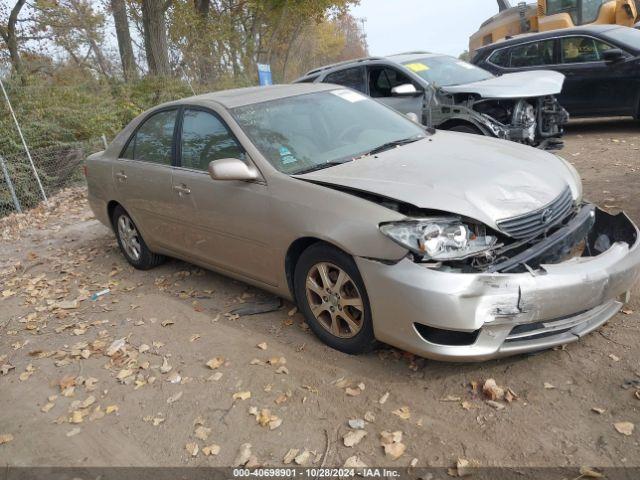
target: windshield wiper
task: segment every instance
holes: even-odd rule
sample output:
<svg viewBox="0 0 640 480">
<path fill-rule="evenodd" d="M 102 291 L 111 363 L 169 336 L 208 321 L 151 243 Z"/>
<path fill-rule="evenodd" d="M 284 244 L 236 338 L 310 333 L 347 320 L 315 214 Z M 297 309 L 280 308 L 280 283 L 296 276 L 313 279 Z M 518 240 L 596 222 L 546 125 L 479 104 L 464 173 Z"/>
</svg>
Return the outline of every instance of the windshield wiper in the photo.
<svg viewBox="0 0 640 480">
<path fill-rule="evenodd" d="M 313 166 L 306 169 L 300 170 L 293 173 L 293 175 L 297 175 L 309 173 L 328 168 L 330 167 L 347 163 L 347 161 L 329 161 L 324 163 Z"/>
<path fill-rule="evenodd" d="M 385 143 L 363 154 L 362 156 L 374 155 L 391 149 L 400 146 L 415 142 L 424 138 L 421 134 L 420 136 L 415 136 L 403 139 L 393 141 Z"/>
</svg>

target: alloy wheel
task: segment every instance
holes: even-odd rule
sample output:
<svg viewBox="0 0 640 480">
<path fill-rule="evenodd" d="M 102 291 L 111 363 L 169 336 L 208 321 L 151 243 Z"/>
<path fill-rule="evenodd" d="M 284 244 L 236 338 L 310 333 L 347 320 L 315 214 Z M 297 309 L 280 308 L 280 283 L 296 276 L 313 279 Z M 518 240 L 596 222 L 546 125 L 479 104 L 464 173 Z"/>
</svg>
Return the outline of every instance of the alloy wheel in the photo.
<svg viewBox="0 0 640 480">
<path fill-rule="evenodd" d="M 118 232 L 123 248 L 129 257 L 136 262 L 140 260 L 141 252 L 140 236 L 132 220 L 126 215 L 120 215 L 117 222 L 118 228 Z"/>
<path fill-rule="evenodd" d="M 351 338 L 357 335 L 363 327 L 365 316 L 364 303 L 361 295 L 355 283 L 343 269 L 331 263 L 321 262 L 312 266 L 307 275 L 305 288 L 307 300 L 312 313 L 323 328 L 333 335 L 340 338 Z"/>
</svg>

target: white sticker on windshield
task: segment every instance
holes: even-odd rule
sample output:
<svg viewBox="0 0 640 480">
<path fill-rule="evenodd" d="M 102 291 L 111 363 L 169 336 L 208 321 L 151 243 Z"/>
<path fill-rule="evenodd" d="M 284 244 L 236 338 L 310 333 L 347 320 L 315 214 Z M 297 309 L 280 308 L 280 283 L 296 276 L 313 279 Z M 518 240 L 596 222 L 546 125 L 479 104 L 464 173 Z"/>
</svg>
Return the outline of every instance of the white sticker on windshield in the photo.
<svg viewBox="0 0 640 480">
<path fill-rule="evenodd" d="M 457 61 L 456 63 L 460 66 L 467 69 L 474 69 L 474 66 L 463 61 Z"/>
<path fill-rule="evenodd" d="M 339 90 L 333 90 L 329 93 L 331 93 L 344 99 L 352 103 L 364 100 L 366 97 L 354 91 L 343 89 Z"/>
</svg>

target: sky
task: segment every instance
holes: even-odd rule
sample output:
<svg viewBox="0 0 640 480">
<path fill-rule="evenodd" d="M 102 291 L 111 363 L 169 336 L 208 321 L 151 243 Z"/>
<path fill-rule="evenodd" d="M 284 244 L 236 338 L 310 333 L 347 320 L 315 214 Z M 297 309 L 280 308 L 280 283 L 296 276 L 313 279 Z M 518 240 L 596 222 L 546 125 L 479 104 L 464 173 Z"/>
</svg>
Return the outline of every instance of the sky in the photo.
<svg viewBox="0 0 640 480">
<path fill-rule="evenodd" d="M 365 30 L 371 55 L 384 55 L 409 51 L 423 50 L 457 56 L 468 48 L 469 36 L 477 30 L 482 22 L 498 12 L 497 0 L 360 0 L 360 4 L 350 10 L 356 18 L 365 19 Z M 514 5 L 518 2 L 513 0 Z"/>
</svg>

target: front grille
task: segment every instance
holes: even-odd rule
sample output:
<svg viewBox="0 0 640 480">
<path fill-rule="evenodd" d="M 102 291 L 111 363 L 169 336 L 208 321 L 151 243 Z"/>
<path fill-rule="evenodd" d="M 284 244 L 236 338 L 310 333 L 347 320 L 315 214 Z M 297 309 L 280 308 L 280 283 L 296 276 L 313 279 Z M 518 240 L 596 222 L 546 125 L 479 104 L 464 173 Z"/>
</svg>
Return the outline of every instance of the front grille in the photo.
<svg viewBox="0 0 640 480">
<path fill-rule="evenodd" d="M 555 224 L 563 220 L 571 211 L 573 204 L 573 198 L 570 188 L 568 186 L 557 198 L 547 205 L 535 211 L 523 215 L 497 221 L 497 225 L 502 232 L 516 239 L 522 239 L 536 236 L 542 233 Z"/>
</svg>

